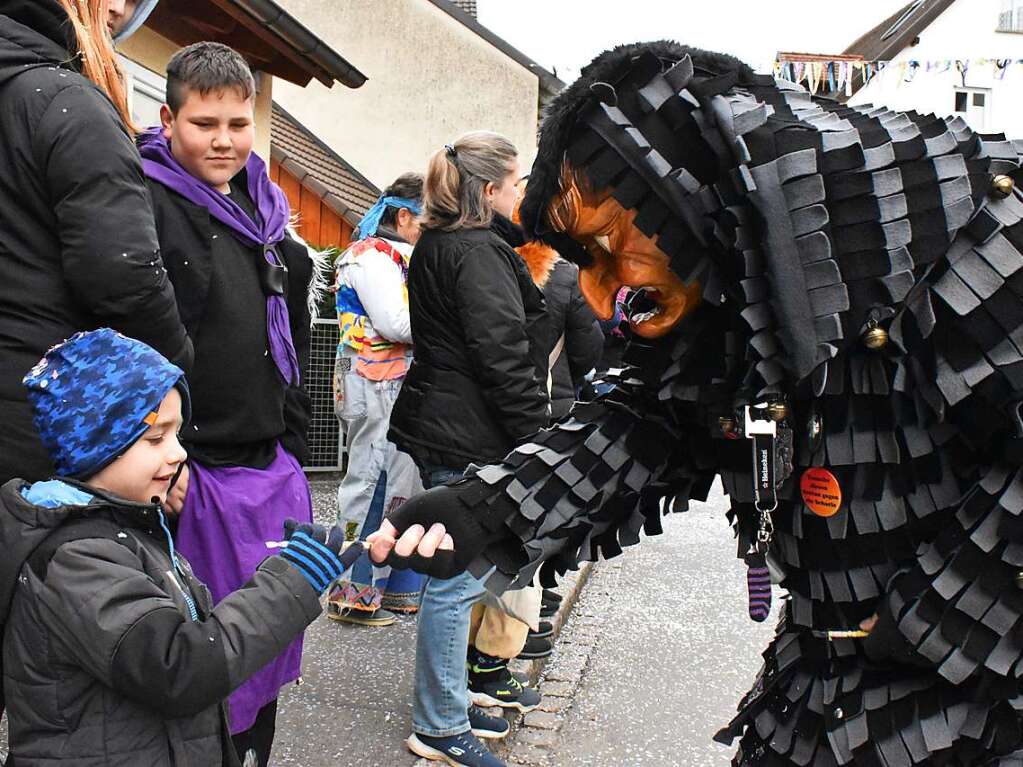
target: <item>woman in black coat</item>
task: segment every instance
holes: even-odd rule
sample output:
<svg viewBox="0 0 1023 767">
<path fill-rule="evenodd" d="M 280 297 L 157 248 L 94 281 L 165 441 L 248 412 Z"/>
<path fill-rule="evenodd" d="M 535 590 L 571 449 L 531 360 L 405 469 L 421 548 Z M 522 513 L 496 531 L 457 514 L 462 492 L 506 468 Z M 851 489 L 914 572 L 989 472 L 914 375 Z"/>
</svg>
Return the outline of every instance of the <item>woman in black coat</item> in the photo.
<svg viewBox="0 0 1023 767">
<path fill-rule="evenodd" d="M 389 438 L 414 458 L 429 487 L 431 473 L 454 471 L 460 475 L 468 464 L 502 458 L 517 444 L 546 424 L 548 416 L 546 386 L 548 353 L 544 298 L 513 246 L 522 244 L 508 218 L 517 193 L 513 185 L 510 202 L 499 197 L 484 212 L 471 197 L 473 191 L 458 188 L 460 173 L 468 176 L 466 188 L 474 182 L 465 167 L 475 160 L 466 148 L 461 155 L 444 149 L 432 163 L 424 197 L 423 233 L 411 256 L 408 285 L 415 357 L 392 412 Z"/>
<path fill-rule="evenodd" d="M 106 325 L 148 343 L 178 365 L 189 366 L 192 354 L 160 257 L 153 216 L 138 154 L 131 138 L 124 91 L 118 76 L 109 32 L 124 24 L 123 2 L 110 3 L 110 16 L 100 16 L 101 0 L 90 0 L 84 6 L 65 0 L 0 0 L 0 251 L 0 466 L 0 484 L 17 475 L 30 480 L 46 478 L 52 466 L 36 435 L 20 379 L 49 348 L 77 331 Z"/>
<path fill-rule="evenodd" d="M 427 488 L 459 478 L 469 463 L 497 459 L 544 426 L 548 416 L 546 385 L 548 351 L 544 347 L 544 299 L 520 257 L 498 231 L 509 232 L 519 173 L 516 148 L 501 135 L 481 132 L 465 135 L 432 157 L 425 184 L 422 234 L 411 256 L 408 283 L 414 359 L 392 411 L 389 439 L 414 457 Z M 418 756 L 476 767 L 499 767 L 503 764 L 484 748 L 473 732 L 493 727 L 494 720 L 468 708 L 466 653 L 472 607 L 485 594 L 481 581 L 465 573 L 450 580 L 427 579 L 419 613 L 412 735 L 406 741 Z"/>
</svg>

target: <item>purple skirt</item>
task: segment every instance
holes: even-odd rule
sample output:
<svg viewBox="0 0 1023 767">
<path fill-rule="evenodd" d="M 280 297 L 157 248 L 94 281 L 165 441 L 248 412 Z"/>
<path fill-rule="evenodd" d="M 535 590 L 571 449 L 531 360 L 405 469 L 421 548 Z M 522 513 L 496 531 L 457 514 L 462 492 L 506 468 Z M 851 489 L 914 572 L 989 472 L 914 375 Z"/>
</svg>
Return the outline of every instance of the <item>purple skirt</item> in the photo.
<svg viewBox="0 0 1023 767">
<path fill-rule="evenodd" d="M 240 467 L 205 467 L 196 462 L 189 461 L 189 483 L 177 533 L 177 547 L 190 563 L 196 576 L 208 586 L 216 603 L 251 579 L 258 566 L 271 552 L 265 542 L 283 539 L 283 523 L 289 516 L 305 523 L 312 521 L 312 502 L 308 483 L 297 460 L 278 444 L 275 458 L 265 470 Z M 260 709 L 277 698 L 281 687 L 297 679 L 301 671 L 302 638 L 298 637 L 286 650 L 237 689 L 229 698 L 230 732 L 236 734 L 251 728 Z"/>
</svg>

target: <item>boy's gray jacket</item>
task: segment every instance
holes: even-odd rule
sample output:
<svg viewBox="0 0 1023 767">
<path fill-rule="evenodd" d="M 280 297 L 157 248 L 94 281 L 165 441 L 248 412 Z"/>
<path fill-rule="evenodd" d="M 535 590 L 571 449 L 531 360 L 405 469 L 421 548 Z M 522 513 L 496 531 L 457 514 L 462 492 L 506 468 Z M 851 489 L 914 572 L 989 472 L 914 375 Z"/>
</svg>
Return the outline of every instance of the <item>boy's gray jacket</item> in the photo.
<svg viewBox="0 0 1023 767">
<path fill-rule="evenodd" d="M 242 682 L 278 654 L 322 611 L 318 595 L 299 572 L 277 556 L 266 559 L 249 582 L 213 607 L 210 595 L 179 555 L 176 566 L 156 505 L 134 504 L 98 494 L 88 506 L 48 509 L 30 504 L 20 493 L 24 483 L 14 479 L 0 489 L 0 621 L 3 626 L 3 684 L 10 726 L 11 755 L 16 767 L 95 766 L 205 767 L 237 764 L 228 733 L 223 700 Z M 77 539 L 62 544 L 44 563 L 31 553 L 66 522 L 83 514 L 110 521 L 110 536 Z M 190 601 L 195 604 L 198 620 L 192 619 Z"/>
</svg>

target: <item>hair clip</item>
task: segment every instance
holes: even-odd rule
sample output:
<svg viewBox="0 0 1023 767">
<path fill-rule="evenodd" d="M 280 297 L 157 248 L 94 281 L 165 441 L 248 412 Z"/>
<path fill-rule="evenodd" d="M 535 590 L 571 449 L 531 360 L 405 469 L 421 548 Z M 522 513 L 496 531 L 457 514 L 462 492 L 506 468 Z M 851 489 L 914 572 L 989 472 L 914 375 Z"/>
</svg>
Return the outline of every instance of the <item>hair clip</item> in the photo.
<svg viewBox="0 0 1023 767">
<path fill-rule="evenodd" d="M 448 156 L 451 158 L 456 158 L 457 154 L 456 150 L 453 145 L 449 144 L 445 144 L 445 148 Z"/>
</svg>

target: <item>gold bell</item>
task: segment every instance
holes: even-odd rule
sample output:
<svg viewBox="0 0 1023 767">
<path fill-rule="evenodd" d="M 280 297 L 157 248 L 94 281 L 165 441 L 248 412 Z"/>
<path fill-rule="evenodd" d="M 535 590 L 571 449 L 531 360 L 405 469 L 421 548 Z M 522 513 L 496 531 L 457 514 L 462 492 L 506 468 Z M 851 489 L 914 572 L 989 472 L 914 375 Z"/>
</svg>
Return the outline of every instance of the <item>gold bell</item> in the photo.
<svg viewBox="0 0 1023 767">
<path fill-rule="evenodd" d="M 786 419 L 788 415 L 788 408 L 784 403 L 778 402 L 773 402 L 768 405 L 766 410 L 769 417 L 776 422 L 780 422 Z"/>
<path fill-rule="evenodd" d="M 1015 581 L 1017 588 L 1023 589 L 1023 572 L 1018 572 L 1015 577 Z"/>
<path fill-rule="evenodd" d="M 889 337 L 888 332 L 882 327 L 875 326 L 869 329 L 863 336 L 863 343 L 868 349 L 875 350 L 879 350 L 883 348 L 887 345 Z"/>
<path fill-rule="evenodd" d="M 993 177 L 991 185 L 991 192 L 993 196 L 1004 199 L 1008 197 L 1013 193 L 1015 183 L 1012 177 L 1002 174 L 998 174 Z"/>
<path fill-rule="evenodd" d="M 722 434 L 726 436 L 726 437 L 735 433 L 737 428 L 736 422 L 733 418 L 725 417 L 719 417 L 718 421 Z"/>
</svg>

